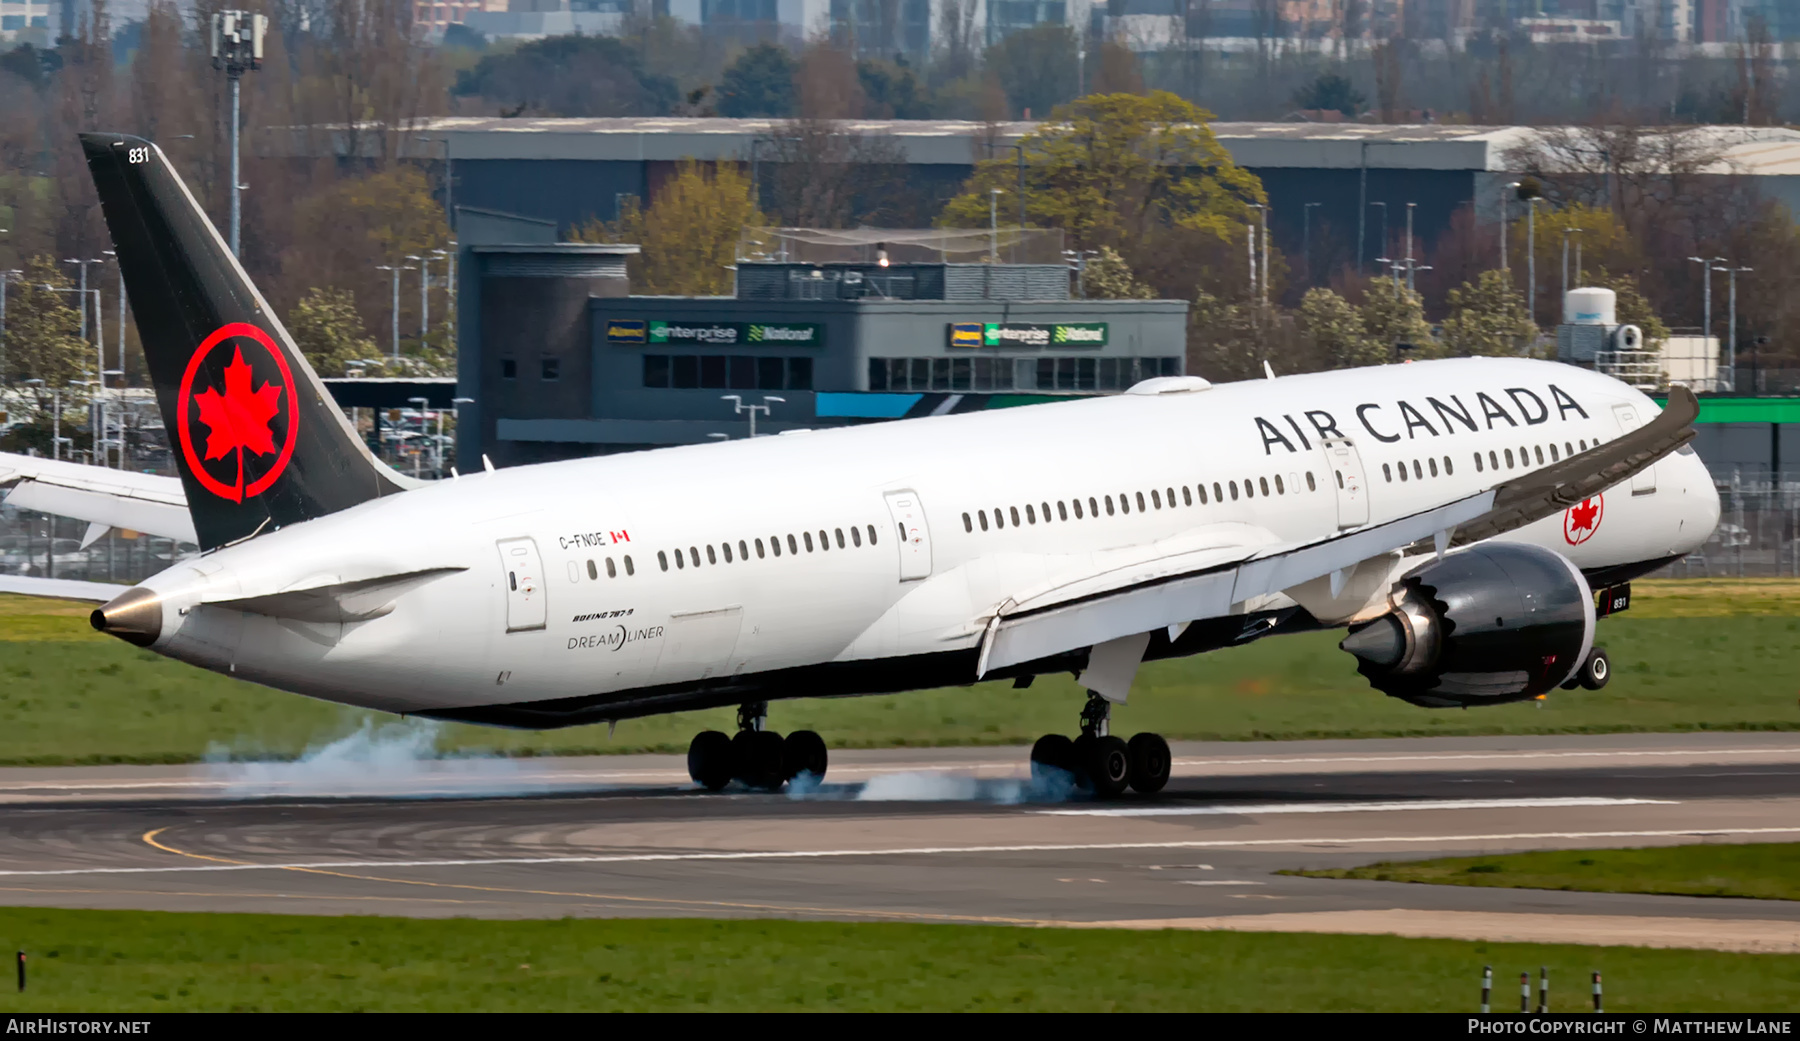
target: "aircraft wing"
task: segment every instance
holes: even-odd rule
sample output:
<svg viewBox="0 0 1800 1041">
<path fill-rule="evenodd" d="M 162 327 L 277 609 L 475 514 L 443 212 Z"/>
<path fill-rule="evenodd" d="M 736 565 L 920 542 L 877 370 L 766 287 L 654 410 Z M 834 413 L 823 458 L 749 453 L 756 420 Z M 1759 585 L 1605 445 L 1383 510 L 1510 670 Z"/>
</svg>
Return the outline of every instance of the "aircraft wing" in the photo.
<svg viewBox="0 0 1800 1041">
<path fill-rule="evenodd" d="M 98 603 L 108 602 L 127 590 L 128 586 L 72 580 L 11 575 L 0 575 L 0 593 L 10 593 L 36 597 Z"/>
<path fill-rule="evenodd" d="M 1069 577 L 1006 600 L 986 623 L 976 677 L 991 670 L 1229 613 L 1233 605 L 1348 569 L 1366 559 L 1399 550 L 1438 551 L 1490 538 L 1550 516 L 1638 473 L 1691 440 L 1699 403 L 1686 388 L 1675 387 L 1663 412 L 1646 426 L 1565 460 L 1469 496 L 1401 518 L 1308 542 L 1258 545 L 1253 538 L 1225 535 L 1212 545 L 1186 549 L 1122 567 Z"/>
<path fill-rule="evenodd" d="M 180 479 L 0 452 L 0 490 L 9 506 L 86 520 L 90 526 L 84 545 L 103 535 L 108 528 L 125 529 L 192 543 L 197 540 Z"/>
</svg>

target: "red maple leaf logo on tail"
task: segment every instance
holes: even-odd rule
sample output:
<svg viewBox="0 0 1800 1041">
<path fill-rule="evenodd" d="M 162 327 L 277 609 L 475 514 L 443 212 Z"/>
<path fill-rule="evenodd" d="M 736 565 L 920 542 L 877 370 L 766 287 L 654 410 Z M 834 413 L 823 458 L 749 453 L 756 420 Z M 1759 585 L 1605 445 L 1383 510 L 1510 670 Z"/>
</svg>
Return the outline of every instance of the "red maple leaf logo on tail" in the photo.
<svg viewBox="0 0 1800 1041">
<path fill-rule="evenodd" d="M 234 347 L 234 358 L 224 369 L 225 385 L 223 393 L 210 388 L 192 396 L 199 410 L 199 420 L 209 428 L 205 458 L 210 461 L 237 452 L 236 501 L 243 501 L 243 453 L 246 449 L 260 456 L 276 452 L 270 421 L 278 412 L 281 388 L 268 382 L 252 392 L 252 369 L 243 359 L 241 348 Z"/>
</svg>

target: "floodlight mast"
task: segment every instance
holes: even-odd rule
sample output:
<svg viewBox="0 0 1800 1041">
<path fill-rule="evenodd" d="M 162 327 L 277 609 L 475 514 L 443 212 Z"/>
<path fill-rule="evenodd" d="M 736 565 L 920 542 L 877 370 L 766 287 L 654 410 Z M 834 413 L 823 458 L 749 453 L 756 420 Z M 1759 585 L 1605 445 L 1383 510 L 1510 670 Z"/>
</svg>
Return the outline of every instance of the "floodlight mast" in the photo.
<svg viewBox="0 0 1800 1041">
<path fill-rule="evenodd" d="M 267 15 L 239 10 L 224 10 L 213 14 L 210 33 L 211 57 L 214 68 L 226 72 L 229 84 L 231 116 L 230 133 L 231 164 L 229 246 L 234 257 L 240 254 L 240 191 L 242 187 L 240 169 L 240 81 L 244 72 L 259 69 L 264 55 L 264 41 L 268 24 Z"/>
</svg>

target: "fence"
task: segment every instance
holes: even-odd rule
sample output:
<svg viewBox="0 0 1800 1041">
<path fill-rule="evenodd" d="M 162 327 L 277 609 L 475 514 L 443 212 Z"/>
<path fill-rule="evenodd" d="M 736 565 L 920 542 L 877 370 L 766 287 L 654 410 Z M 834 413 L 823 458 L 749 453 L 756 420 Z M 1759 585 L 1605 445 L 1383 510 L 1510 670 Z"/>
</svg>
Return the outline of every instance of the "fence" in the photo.
<svg viewBox="0 0 1800 1041">
<path fill-rule="evenodd" d="M 1788 470 L 1778 474 L 1734 468 L 1729 477 L 1717 480 L 1721 505 L 1721 519 L 1711 539 L 1697 551 L 1664 569 L 1657 577 L 1800 577 L 1800 471 Z"/>
</svg>

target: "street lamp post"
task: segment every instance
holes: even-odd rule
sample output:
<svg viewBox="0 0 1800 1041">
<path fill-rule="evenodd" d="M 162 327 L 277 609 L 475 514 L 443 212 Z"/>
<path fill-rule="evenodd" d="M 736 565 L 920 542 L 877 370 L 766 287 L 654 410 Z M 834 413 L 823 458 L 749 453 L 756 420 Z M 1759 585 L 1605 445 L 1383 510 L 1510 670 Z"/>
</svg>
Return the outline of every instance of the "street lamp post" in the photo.
<svg viewBox="0 0 1800 1041">
<path fill-rule="evenodd" d="M 6 367 L 5 363 L 6 351 L 5 322 L 6 300 L 6 288 L 12 281 L 16 280 L 22 275 L 22 271 L 18 269 L 0 270 L 0 382 L 5 379 Z"/>
<path fill-rule="evenodd" d="M 1385 201 L 1369 202 L 1370 207 L 1379 207 L 1381 212 L 1381 241 L 1380 252 L 1385 255 L 1389 250 L 1388 236 L 1389 232 L 1388 215 L 1388 205 Z M 1383 263 L 1382 259 L 1378 257 L 1376 262 Z"/>
<path fill-rule="evenodd" d="M 397 370 L 400 356 L 398 327 L 399 329 L 399 279 L 401 271 L 414 270 L 409 265 L 377 265 L 376 270 L 390 271 L 392 278 L 391 305 L 391 345 L 392 359 Z"/>
<path fill-rule="evenodd" d="M 234 257 L 240 253 L 240 105 L 241 76 L 246 72 L 260 68 L 268 20 L 265 15 L 236 10 L 226 10 L 213 13 L 210 33 L 211 55 L 214 68 L 225 72 L 228 78 L 230 98 L 230 201 L 229 246 Z"/>
<path fill-rule="evenodd" d="M 1261 283 L 1259 279 L 1257 240 L 1258 232 L 1258 221 L 1252 220 L 1247 226 L 1248 265 L 1250 297 L 1253 302 L 1262 298 Z M 1261 212 L 1266 220 L 1266 206 L 1262 204 L 1249 204 L 1249 208 Z"/>
<path fill-rule="evenodd" d="M 460 459 L 460 438 L 462 430 L 461 415 L 461 406 L 474 403 L 476 399 L 465 397 L 454 397 L 451 402 L 456 414 L 456 422 L 454 434 L 457 441 L 457 454 Z M 451 472 L 455 473 L 454 465 Z"/>
<path fill-rule="evenodd" d="M 407 255 L 405 259 L 418 262 L 418 269 L 421 273 L 420 288 L 421 311 L 420 322 L 420 344 L 423 349 L 428 330 L 429 303 L 428 298 L 429 274 L 429 255 Z"/>
<path fill-rule="evenodd" d="M 994 188 L 990 190 L 990 251 L 989 264 L 998 263 L 997 250 L 997 201 L 998 195 L 1003 193 L 1003 189 Z"/>
<path fill-rule="evenodd" d="M 1508 253 L 1509 223 L 1508 200 L 1508 193 L 1517 191 L 1522 183 L 1514 181 L 1507 184 L 1500 198 L 1501 205 L 1500 216 L 1500 246 L 1501 268 L 1506 271 L 1510 272 L 1510 263 Z"/>
<path fill-rule="evenodd" d="M 87 270 L 89 265 L 105 263 L 103 259 L 94 258 L 86 259 L 65 258 L 62 262 L 79 266 L 78 291 L 81 311 L 80 318 L 80 336 L 85 342 L 88 338 L 87 295 Z"/>
<path fill-rule="evenodd" d="M 1313 283 L 1312 257 L 1310 245 L 1310 234 L 1311 210 L 1322 205 L 1318 202 L 1306 202 L 1303 207 L 1303 259 L 1306 269 L 1308 286 Z"/>
<path fill-rule="evenodd" d="M 425 413 L 429 404 L 429 399 L 425 397 L 412 397 L 407 400 L 418 407 L 418 423 L 421 440 L 425 439 Z M 414 452 L 414 478 L 420 478 L 421 458 L 423 454 L 423 447 Z"/>
<path fill-rule="evenodd" d="M 1562 289 L 1565 300 L 1571 286 L 1570 277 L 1570 237 L 1580 235 L 1584 229 L 1574 228 L 1565 228 L 1563 232 L 1562 265 Z M 1578 285 L 1580 278 L 1580 267 L 1578 260 L 1575 275 Z M 1579 257 L 1579 241 L 1577 237 L 1577 256 Z"/>
<path fill-rule="evenodd" d="M 1725 270 L 1729 276 L 1729 307 L 1730 311 L 1728 336 L 1725 353 L 1727 371 L 1729 375 L 1728 392 L 1735 393 L 1735 350 L 1737 326 L 1737 276 L 1740 272 L 1749 273 L 1755 269 L 1747 267 L 1730 267 L 1715 270 Z"/>
<path fill-rule="evenodd" d="M 1711 302 L 1711 275 L 1715 269 L 1714 264 L 1722 262 L 1723 258 L 1714 258 L 1706 259 L 1699 257 L 1689 257 L 1689 261 L 1702 264 L 1704 281 L 1703 294 L 1703 317 L 1702 340 L 1703 349 L 1706 340 L 1712 335 L 1711 320 L 1712 309 Z"/>
<path fill-rule="evenodd" d="M 1528 200 L 1528 311 L 1535 327 L 1538 321 L 1535 305 L 1536 290 L 1535 267 L 1535 212 L 1539 197 L 1533 196 Z"/>
<path fill-rule="evenodd" d="M 1406 254 L 1405 258 L 1408 270 L 1407 281 L 1407 287 L 1409 291 L 1415 290 L 1414 240 L 1414 216 L 1417 204 L 1413 202 L 1406 202 L 1406 223 L 1407 231 Z"/>
<path fill-rule="evenodd" d="M 748 436 L 753 439 L 756 435 L 756 416 L 759 411 L 767 416 L 771 414 L 770 402 L 785 403 L 785 399 L 778 396 L 763 395 L 763 404 L 745 404 L 741 395 L 723 395 L 720 399 L 734 402 L 735 414 L 748 414 L 749 431 Z"/>
</svg>

